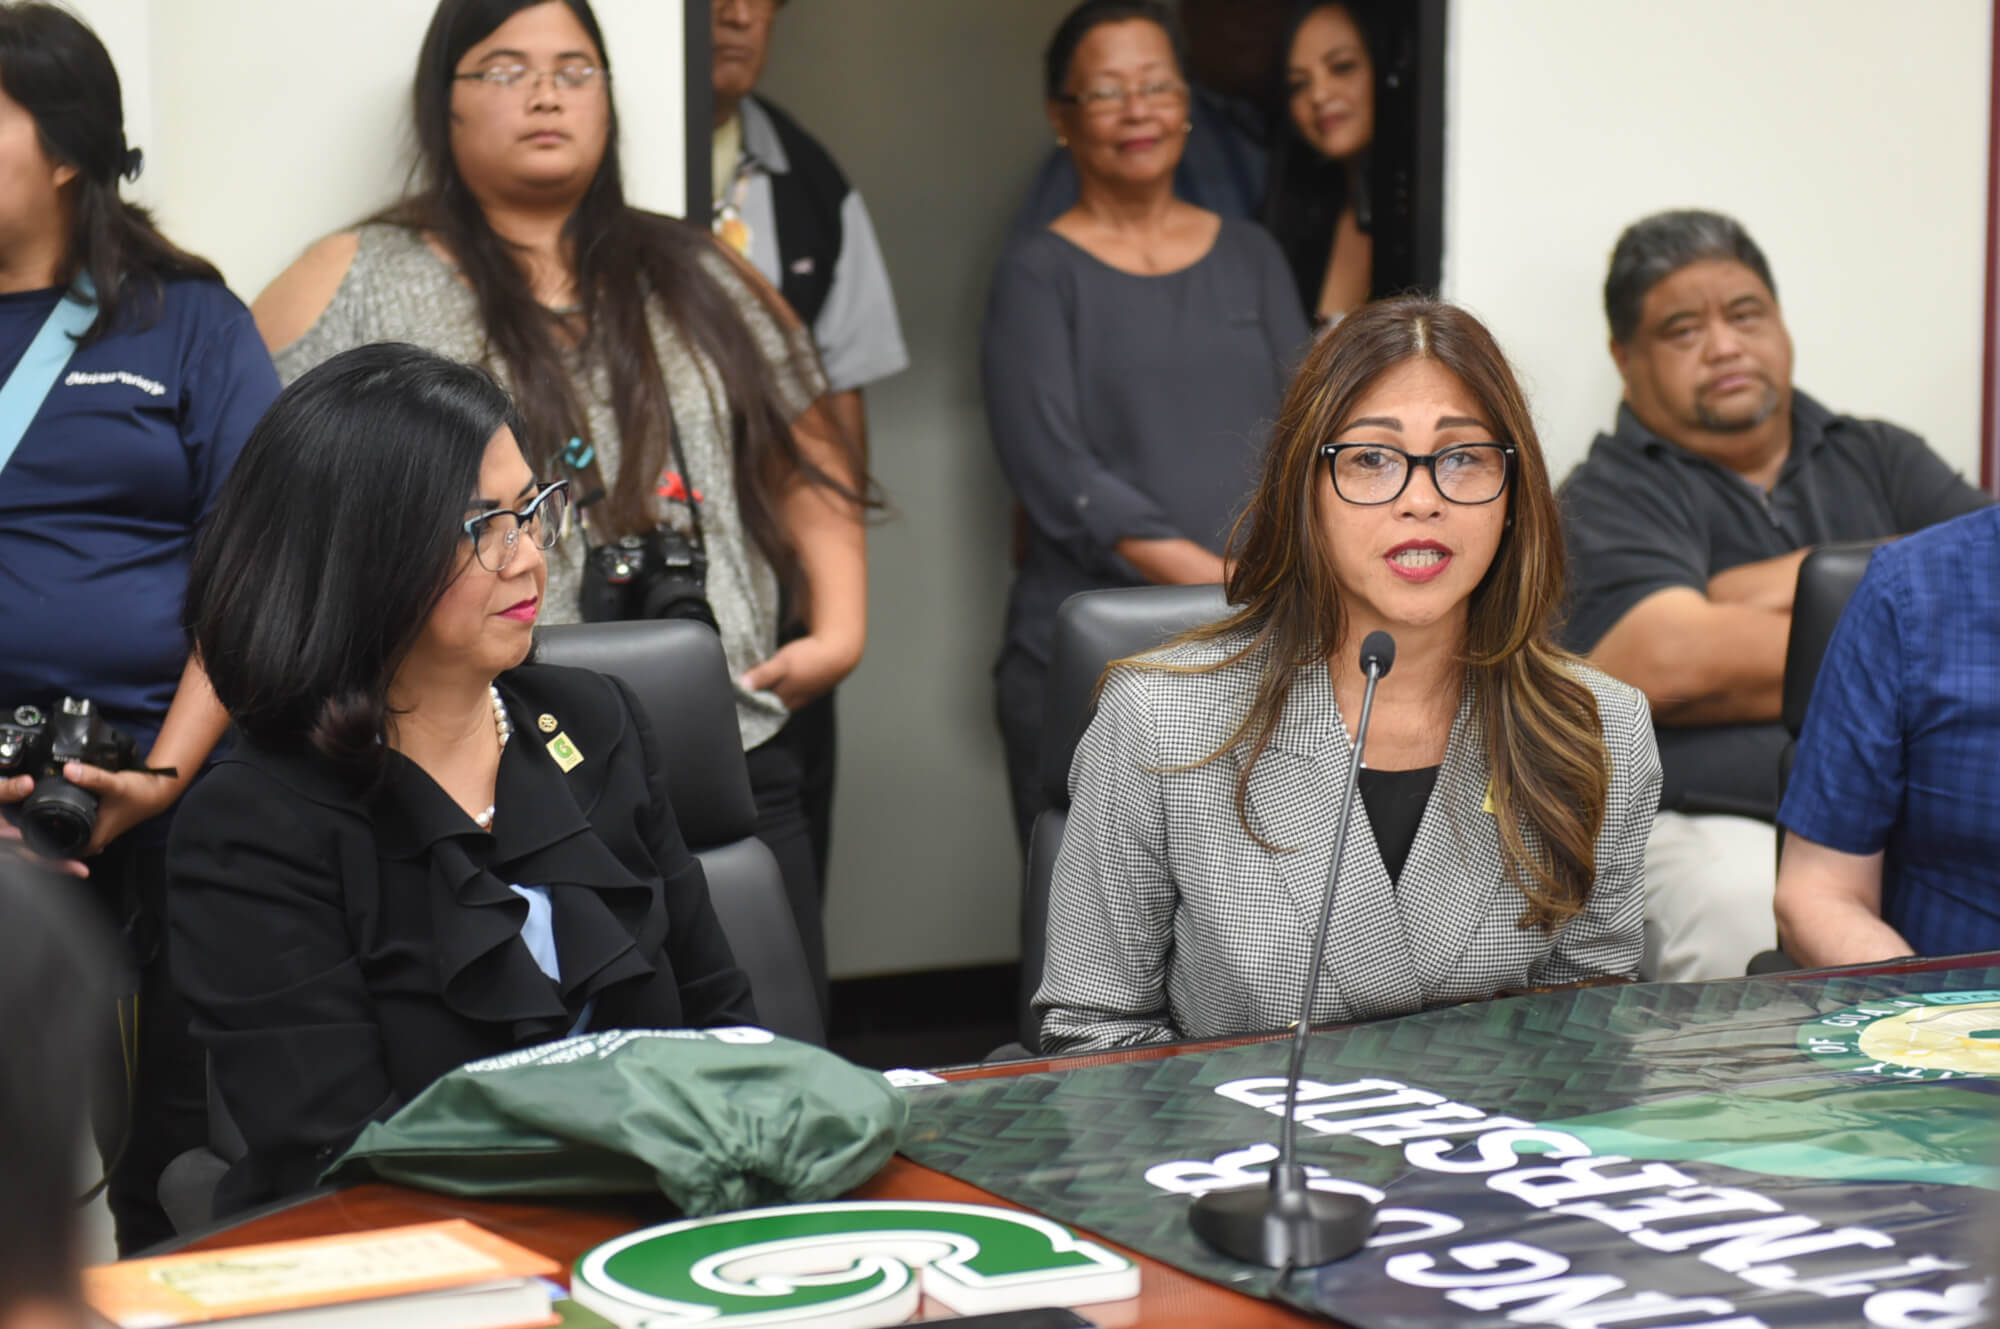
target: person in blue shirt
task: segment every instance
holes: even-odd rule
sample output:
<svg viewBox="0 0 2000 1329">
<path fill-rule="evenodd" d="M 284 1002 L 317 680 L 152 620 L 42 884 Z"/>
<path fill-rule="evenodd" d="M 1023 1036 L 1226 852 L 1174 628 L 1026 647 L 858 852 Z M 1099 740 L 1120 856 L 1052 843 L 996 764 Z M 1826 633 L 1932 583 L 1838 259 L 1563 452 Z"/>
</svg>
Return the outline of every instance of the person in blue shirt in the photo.
<svg viewBox="0 0 2000 1329">
<path fill-rule="evenodd" d="M 122 929 L 140 978 L 133 1121 L 109 1185 L 121 1249 L 134 1250 L 171 1234 L 154 1192 L 164 1163 L 205 1137 L 202 1062 L 168 982 L 160 925 L 167 815 L 228 724 L 180 626 L 192 541 L 248 433 L 279 390 L 275 372 L 248 313 L 211 265 L 166 241 L 144 211 L 120 200 L 119 179 L 137 176 L 141 155 L 125 143 L 119 77 L 102 43 L 75 17 L 51 4 L 0 4 L 0 374 L 11 378 L 51 317 L 88 319 L 32 401 L 0 420 L 0 719 L 27 705 L 49 713 L 65 696 L 93 701 L 103 719 L 134 738 L 145 765 L 174 775 L 69 764 L 60 774 L 99 801 L 93 834 L 80 859 L 66 864 Z M 18 804 L 35 790 L 34 774 L 0 780 L 0 804 Z"/>
<path fill-rule="evenodd" d="M 2000 509 L 1988 508 L 1912 535 L 1878 550 L 1837 626 L 1817 679 L 1792 777 L 1777 817 L 1786 832 L 1774 904 L 1785 953 L 1805 966 L 1849 964 L 1907 955 L 1945 955 L 2000 948 L 2000 658 Z"/>
</svg>

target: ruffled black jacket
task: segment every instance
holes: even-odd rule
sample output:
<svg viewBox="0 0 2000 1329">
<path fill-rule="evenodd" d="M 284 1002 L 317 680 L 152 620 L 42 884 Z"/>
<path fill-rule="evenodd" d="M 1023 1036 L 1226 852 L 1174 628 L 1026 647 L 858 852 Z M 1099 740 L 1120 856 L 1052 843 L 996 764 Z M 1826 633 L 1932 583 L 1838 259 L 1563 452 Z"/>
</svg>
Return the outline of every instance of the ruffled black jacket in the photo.
<svg viewBox="0 0 2000 1329">
<path fill-rule="evenodd" d="M 495 826 L 484 832 L 419 767 L 396 753 L 377 788 L 361 796 L 315 753 L 274 753 L 241 742 L 183 800 L 169 847 L 171 970 L 208 1052 L 219 1090 L 250 1150 L 218 1190 L 218 1213 L 309 1187 L 370 1121 L 385 1118 L 454 1066 L 566 1035 L 592 1000 L 591 1029 L 755 1024 L 750 991 L 714 914 L 701 868 L 687 849 L 669 805 L 655 740 L 625 685 L 584 670 L 524 665 L 497 680 L 515 729 L 498 768 Z M 528 907 L 509 885 L 548 887 L 562 983 L 546 978 L 519 936 Z M 559 733 L 583 759 L 565 774 L 546 746 Z"/>
</svg>

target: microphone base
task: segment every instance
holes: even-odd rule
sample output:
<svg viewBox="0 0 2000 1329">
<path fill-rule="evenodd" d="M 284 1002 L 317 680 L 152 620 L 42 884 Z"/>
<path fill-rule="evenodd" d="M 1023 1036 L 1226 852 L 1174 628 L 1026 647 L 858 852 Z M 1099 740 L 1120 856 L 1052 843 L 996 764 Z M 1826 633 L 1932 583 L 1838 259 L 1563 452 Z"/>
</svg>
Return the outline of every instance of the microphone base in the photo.
<svg viewBox="0 0 2000 1329">
<path fill-rule="evenodd" d="M 1274 1268 L 1289 1266 L 1307 1268 L 1334 1262 L 1362 1248 L 1375 1226 L 1376 1205 L 1358 1196 L 1303 1188 L 1282 1191 L 1263 1185 L 1208 1192 L 1196 1198 L 1189 1211 L 1189 1224 L 1197 1236 L 1220 1253 L 1243 1262 Z"/>
</svg>

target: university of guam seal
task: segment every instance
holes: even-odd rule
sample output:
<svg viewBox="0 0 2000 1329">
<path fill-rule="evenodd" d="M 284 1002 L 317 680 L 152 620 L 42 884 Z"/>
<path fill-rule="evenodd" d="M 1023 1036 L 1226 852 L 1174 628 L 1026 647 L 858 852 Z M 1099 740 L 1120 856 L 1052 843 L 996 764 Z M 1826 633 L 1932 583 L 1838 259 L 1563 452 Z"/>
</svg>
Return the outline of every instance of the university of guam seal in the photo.
<svg viewBox="0 0 2000 1329">
<path fill-rule="evenodd" d="M 1798 1047 L 1822 1063 L 1836 1068 L 1908 1080 L 2000 1077 L 2000 991 L 1985 990 L 1907 996 L 1870 1002 L 1833 1011 L 1801 1026 Z"/>
</svg>

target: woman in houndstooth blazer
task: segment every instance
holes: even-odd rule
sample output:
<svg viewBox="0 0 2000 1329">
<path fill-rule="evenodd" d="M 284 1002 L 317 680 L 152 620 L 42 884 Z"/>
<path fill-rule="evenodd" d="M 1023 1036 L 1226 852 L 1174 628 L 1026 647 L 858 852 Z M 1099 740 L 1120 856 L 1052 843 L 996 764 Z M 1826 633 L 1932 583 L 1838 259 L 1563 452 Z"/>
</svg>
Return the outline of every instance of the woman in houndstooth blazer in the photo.
<svg viewBox="0 0 2000 1329">
<path fill-rule="evenodd" d="M 1559 650 L 1550 631 L 1563 601 L 1564 565 L 1557 510 L 1527 406 L 1503 355 L 1478 321 L 1450 305 L 1411 298 L 1368 305 L 1314 347 L 1285 398 L 1225 587 L 1239 611 L 1157 652 L 1112 665 L 1071 769 L 1072 810 L 1053 882 L 1046 978 L 1035 999 L 1045 1051 L 1078 1051 L 1275 1030 L 1295 1019 L 1318 911 L 1364 681 L 1356 660 L 1360 640 L 1378 628 L 1397 638 L 1396 667 L 1378 688 L 1361 791 L 1338 885 L 1315 1021 L 1380 1018 L 1529 985 L 1635 973 L 1642 942 L 1643 855 L 1662 779 L 1644 696 Z"/>
</svg>

